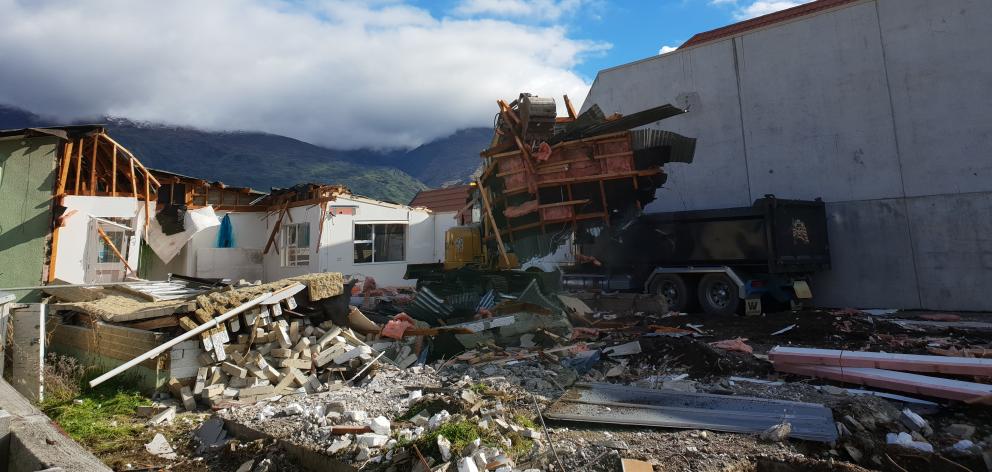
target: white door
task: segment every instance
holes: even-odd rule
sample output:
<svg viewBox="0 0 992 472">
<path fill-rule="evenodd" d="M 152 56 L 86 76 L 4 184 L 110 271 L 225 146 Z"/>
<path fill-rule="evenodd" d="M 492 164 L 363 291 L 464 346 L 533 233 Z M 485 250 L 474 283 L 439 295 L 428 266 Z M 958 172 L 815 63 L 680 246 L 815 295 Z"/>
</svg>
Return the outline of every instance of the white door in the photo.
<svg viewBox="0 0 992 472">
<path fill-rule="evenodd" d="M 87 244 L 87 254 L 86 275 L 85 279 L 87 283 L 116 282 L 125 280 L 127 270 L 123 262 L 101 236 L 97 228 L 102 229 L 116 248 L 124 258 L 128 258 L 128 253 L 132 235 L 130 231 L 118 226 L 91 219 L 91 229 L 89 233 Z M 131 218 L 105 218 L 120 223 L 126 226 L 131 224 Z"/>
</svg>

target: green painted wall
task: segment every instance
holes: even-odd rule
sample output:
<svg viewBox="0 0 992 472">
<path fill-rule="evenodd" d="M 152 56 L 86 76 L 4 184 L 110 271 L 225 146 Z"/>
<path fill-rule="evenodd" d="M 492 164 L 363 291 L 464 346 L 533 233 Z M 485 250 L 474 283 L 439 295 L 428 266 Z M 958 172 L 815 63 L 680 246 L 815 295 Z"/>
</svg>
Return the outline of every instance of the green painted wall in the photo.
<svg viewBox="0 0 992 472">
<path fill-rule="evenodd" d="M 45 239 L 51 223 L 51 202 L 55 177 L 55 168 L 59 139 L 54 137 L 34 137 L 30 138 L 0 139 L 0 288 L 38 285 L 42 282 L 45 259 Z M 18 291 L 19 301 L 34 302 L 40 300 L 40 291 Z"/>
</svg>

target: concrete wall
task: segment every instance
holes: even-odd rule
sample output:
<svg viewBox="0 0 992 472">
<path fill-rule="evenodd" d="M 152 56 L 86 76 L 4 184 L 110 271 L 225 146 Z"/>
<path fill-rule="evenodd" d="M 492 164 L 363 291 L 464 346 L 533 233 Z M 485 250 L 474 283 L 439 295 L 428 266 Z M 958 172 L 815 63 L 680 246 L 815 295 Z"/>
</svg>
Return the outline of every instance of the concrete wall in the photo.
<svg viewBox="0 0 992 472">
<path fill-rule="evenodd" d="M 992 310 L 992 277 L 987 276 L 992 263 L 992 156 L 992 62 L 984 59 L 992 39 L 992 3 L 987 0 L 867 0 L 788 22 L 602 71 L 583 105 L 597 104 L 606 112 L 632 113 L 668 102 L 690 108 L 690 113 L 658 123 L 660 127 L 698 138 L 695 163 L 668 165 L 669 181 L 647 212 L 744 206 L 770 192 L 784 198 L 823 198 L 827 203 L 833 270 L 817 277 L 813 286 L 816 303 L 828 306 Z"/>
<path fill-rule="evenodd" d="M 0 139 L 0 287 L 34 286 L 40 284 L 45 279 L 46 240 L 51 224 L 51 201 L 55 177 L 54 171 L 57 160 L 57 149 L 60 142 L 56 137 L 38 137 L 30 138 L 15 137 Z M 17 291 L 19 301 L 36 301 L 40 299 L 40 291 Z"/>
</svg>

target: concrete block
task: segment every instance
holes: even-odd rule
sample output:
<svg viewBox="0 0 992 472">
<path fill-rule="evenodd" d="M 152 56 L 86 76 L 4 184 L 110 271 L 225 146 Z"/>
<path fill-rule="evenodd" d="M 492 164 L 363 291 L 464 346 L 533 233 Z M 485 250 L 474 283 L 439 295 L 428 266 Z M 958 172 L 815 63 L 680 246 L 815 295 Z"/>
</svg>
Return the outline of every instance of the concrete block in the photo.
<svg viewBox="0 0 992 472">
<path fill-rule="evenodd" d="M 245 378 L 248 373 L 246 369 L 233 364 L 229 362 L 225 362 L 220 365 L 224 371 L 233 377 Z"/>
<path fill-rule="evenodd" d="M 196 404 L 192 390 L 187 386 L 183 386 L 180 391 L 180 398 L 183 403 L 185 409 L 190 412 L 196 411 Z"/>
<path fill-rule="evenodd" d="M 308 358 L 304 359 L 285 359 L 280 362 L 280 366 L 284 368 L 287 367 L 291 367 L 299 369 L 308 370 L 311 368 L 313 362 Z"/>
<path fill-rule="evenodd" d="M 44 331 L 47 304 L 30 304 L 24 308 L 15 308 L 10 310 L 10 323 L 13 335 L 12 342 L 14 349 L 11 353 L 12 365 L 10 383 L 19 393 L 29 400 L 35 402 L 43 401 L 44 395 L 43 383 L 44 361 L 46 350 Z"/>
</svg>

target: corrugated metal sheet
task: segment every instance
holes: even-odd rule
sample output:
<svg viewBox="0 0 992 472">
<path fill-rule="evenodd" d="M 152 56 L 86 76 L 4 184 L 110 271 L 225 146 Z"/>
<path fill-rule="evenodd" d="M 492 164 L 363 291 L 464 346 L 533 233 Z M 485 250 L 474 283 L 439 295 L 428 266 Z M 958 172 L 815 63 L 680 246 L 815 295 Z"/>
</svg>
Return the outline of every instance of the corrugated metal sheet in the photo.
<svg viewBox="0 0 992 472">
<path fill-rule="evenodd" d="M 837 434 L 831 410 L 823 405 L 752 397 L 717 395 L 630 387 L 626 385 L 578 383 L 543 413 L 546 418 L 557 420 L 708 430 L 745 433 L 759 433 L 783 421 L 791 423 L 792 430 L 790 437 L 814 441 L 831 442 L 836 440 Z"/>
</svg>

